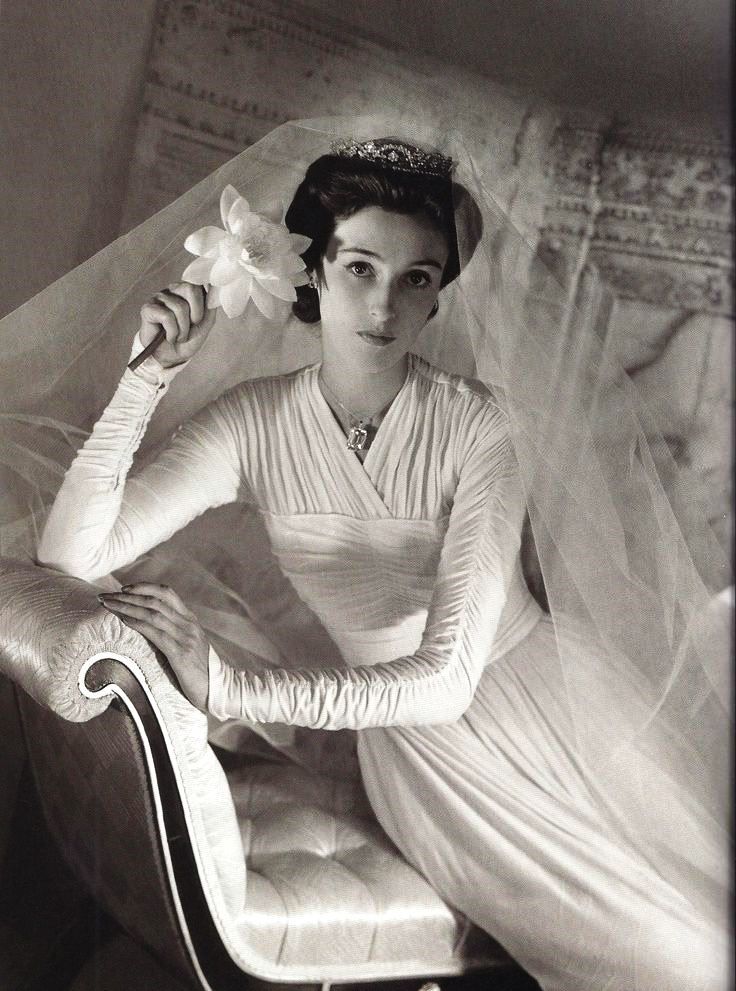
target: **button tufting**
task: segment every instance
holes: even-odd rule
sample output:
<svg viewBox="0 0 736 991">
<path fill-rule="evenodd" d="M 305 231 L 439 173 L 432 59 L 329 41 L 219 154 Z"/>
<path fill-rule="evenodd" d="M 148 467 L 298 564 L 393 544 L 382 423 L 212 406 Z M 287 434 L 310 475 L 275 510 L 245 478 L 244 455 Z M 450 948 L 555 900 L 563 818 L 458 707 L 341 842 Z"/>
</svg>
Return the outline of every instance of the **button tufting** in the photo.
<svg viewBox="0 0 736 991">
<path fill-rule="evenodd" d="M 301 771 L 297 766 L 281 767 L 263 762 L 228 774 L 234 804 L 238 811 L 248 873 L 243 921 L 249 946 L 281 966 L 344 964 L 346 959 L 367 977 L 390 960 L 411 968 L 415 960 L 424 960 L 429 974 L 462 968 L 466 959 L 484 958 L 484 946 L 463 946 L 464 920 L 451 910 L 390 843 L 374 819 L 367 817 L 363 806 L 345 800 L 340 782 Z M 440 991 L 436 986 L 423 991 Z"/>
</svg>

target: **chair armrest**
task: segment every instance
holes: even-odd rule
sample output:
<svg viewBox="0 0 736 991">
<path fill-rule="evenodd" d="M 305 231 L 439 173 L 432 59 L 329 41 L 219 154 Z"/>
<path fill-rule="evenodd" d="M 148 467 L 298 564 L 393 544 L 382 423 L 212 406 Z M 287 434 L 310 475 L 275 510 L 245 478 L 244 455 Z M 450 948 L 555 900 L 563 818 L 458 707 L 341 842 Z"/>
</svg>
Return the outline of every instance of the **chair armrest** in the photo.
<svg viewBox="0 0 736 991">
<path fill-rule="evenodd" d="M 80 689 L 80 674 L 87 660 L 101 653 L 122 654 L 136 663 L 152 684 L 168 678 L 150 644 L 138 633 L 128 627 L 97 601 L 97 589 L 82 580 L 25 561 L 0 558 L 0 670 L 42 705 L 69 721 L 80 722 L 96 716 L 110 704 L 110 697 L 87 698 Z"/>
<path fill-rule="evenodd" d="M 116 747 L 108 737 L 109 727 L 120 722 L 119 714 L 125 710 L 134 720 L 154 793 L 158 792 L 156 782 L 166 777 L 181 804 L 182 816 L 213 918 L 237 917 L 245 904 L 245 863 L 235 810 L 224 773 L 207 742 L 207 717 L 184 698 L 166 662 L 145 639 L 97 602 L 97 589 L 88 583 L 30 562 L 0 558 L 0 673 L 6 674 L 40 705 L 68 723 L 84 723 L 103 713 L 115 699 L 118 705 L 87 729 L 60 724 L 53 732 L 48 721 L 38 733 L 26 734 L 37 780 L 40 776 L 38 752 L 50 740 L 95 739 L 95 747 L 85 746 L 84 761 L 67 760 L 68 774 L 85 774 Z M 109 794 L 116 812 L 110 819 L 120 818 L 119 779 L 96 781 L 95 802 Z M 100 890 L 93 872 L 86 880 L 104 902 L 110 902 Z M 56 813 L 47 810 L 47 816 L 77 814 L 59 801 Z M 57 757 L 53 745 L 40 762 L 49 766 Z M 71 831 L 75 837 L 90 831 L 88 822 Z M 124 740 L 119 746 L 122 762 L 129 761 Z M 59 754 L 69 746 L 59 744 Z"/>
</svg>

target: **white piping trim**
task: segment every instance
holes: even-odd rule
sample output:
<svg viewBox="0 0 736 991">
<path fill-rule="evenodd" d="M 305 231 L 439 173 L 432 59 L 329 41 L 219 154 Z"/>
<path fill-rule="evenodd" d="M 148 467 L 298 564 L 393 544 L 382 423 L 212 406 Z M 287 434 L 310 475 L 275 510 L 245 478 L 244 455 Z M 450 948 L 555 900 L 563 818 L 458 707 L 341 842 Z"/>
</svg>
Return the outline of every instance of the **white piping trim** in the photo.
<svg viewBox="0 0 736 991">
<path fill-rule="evenodd" d="M 153 756 L 148 738 L 138 712 L 124 690 L 114 683 L 93 691 L 88 689 L 85 683 L 86 672 L 98 661 L 107 658 L 112 658 L 123 664 L 141 685 L 153 709 L 163 735 L 170 758 L 174 756 L 166 728 L 155 700 L 138 665 L 129 658 L 113 651 L 104 651 L 90 657 L 81 667 L 78 680 L 80 691 L 86 698 L 93 699 L 114 696 L 121 700 L 136 724 L 143 747 L 153 792 L 153 800 L 165 864 L 176 913 L 191 962 L 204 991 L 213 991 L 206 979 L 199 963 L 183 910 L 176 882 L 167 838 L 164 815 Z M 176 760 L 171 759 L 180 793 L 182 789 Z M 191 844 L 201 876 L 201 863 L 195 842 Z M 181 802 L 189 826 L 190 822 L 185 802 Z"/>
</svg>

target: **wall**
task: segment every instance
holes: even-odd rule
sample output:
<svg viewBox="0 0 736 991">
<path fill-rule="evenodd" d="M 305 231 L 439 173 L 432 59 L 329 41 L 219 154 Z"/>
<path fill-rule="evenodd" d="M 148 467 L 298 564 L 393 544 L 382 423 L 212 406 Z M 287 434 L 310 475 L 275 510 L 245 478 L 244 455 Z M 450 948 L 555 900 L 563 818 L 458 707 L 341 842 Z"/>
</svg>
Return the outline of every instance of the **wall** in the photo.
<svg viewBox="0 0 736 991">
<path fill-rule="evenodd" d="M 481 72 L 499 82 L 521 86 L 563 105 L 593 107 L 628 116 L 672 114 L 681 119 L 719 121 L 728 120 L 731 89 L 733 10 L 732 0 L 585 0 L 581 2 L 524 0 L 384 0 L 348 5 L 342 0 L 310 0 L 318 24 L 321 14 L 347 17 L 360 35 L 369 36 L 393 49 L 410 49 Z"/>
<path fill-rule="evenodd" d="M 117 235 L 153 14 L 153 0 L 122 4 L 115 0 L 36 0 L 32 3 L 7 3 L 0 5 L 0 202 L 3 208 L 0 217 L 0 316 L 4 315 Z M 23 759 L 23 747 L 10 684 L 0 677 L 0 877 Z"/>
<path fill-rule="evenodd" d="M 149 43 L 154 0 L 121 3 L 116 0 L 36 0 L 32 3 L 5 3 L 0 6 L 0 147 L 0 198 L 3 207 L 0 228 L 4 249 L 0 254 L 0 317 L 110 241 L 117 233 L 131 145 L 140 98 L 143 70 Z"/>
</svg>

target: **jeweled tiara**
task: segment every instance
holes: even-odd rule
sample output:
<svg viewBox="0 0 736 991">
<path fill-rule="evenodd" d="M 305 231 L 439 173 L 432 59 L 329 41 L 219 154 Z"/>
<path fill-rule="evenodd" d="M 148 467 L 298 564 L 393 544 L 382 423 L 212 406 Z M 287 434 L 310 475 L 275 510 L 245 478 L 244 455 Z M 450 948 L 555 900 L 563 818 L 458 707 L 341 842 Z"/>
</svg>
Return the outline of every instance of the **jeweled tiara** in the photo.
<svg viewBox="0 0 736 991">
<path fill-rule="evenodd" d="M 428 152 L 405 142 L 388 139 L 376 139 L 361 142 L 350 140 L 335 141 L 332 145 L 333 154 L 346 158 L 355 158 L 378 163 L 392 169 L 446 178 L 452 173 L 455 165 L 453 159 L 436 152 Z"/>
</svg>

